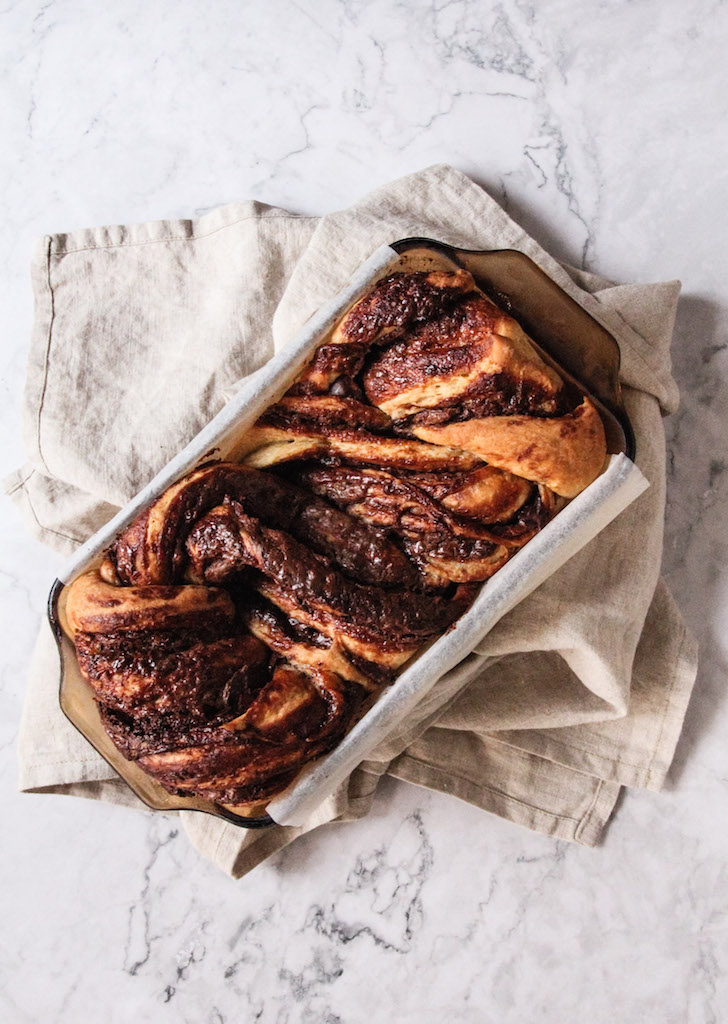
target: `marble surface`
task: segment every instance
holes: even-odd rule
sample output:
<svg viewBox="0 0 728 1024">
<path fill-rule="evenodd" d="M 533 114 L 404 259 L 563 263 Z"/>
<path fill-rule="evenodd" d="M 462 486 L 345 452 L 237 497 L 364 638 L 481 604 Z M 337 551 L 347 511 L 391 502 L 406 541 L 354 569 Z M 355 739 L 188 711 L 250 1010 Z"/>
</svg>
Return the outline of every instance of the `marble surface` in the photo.
<svg viewBox="0 0 728 1024">
<path fill-rule="evenodd" d="M 4 624 L 0 692 L 1 873 L 0 1016 L 4 1021 L 365 1022 L 550 1022 L 714 1024 L 728 1019 L 728 783 L 726 674 L 728 622 L 726 560 L 727 262 L 728 6 L 718 0 L 601 0 L 576 7 L 565 0 L 442 0 L 429 4 L 357 0 L 259 3 L 119 0 L 5 0 L 0 7 L 0 81 L 3 341 L 0 469 L 7 473 L 23 460 L 19 413 L 32 308 L 27 268 L 36 236 L 93 224 L 185 216 L 240 198 L 254 198 L 312 215 L 343 206 L 379 183 L 435 162 L 449 162 L 481 182 L 554 255 L 620 280 L 683 280 L 673 359 L 684 402 L 668 423 L 670 484 L 664 568 L 675 596 L 701 643 L 701 670 L 668 786 L 662 793 L 626 792 L 602 846 L 593 851 L 535 835 L 445 797 L 386 781 L 369 819 L 309 835 L 237 883 L 199 859 L 172 820 L 70 798 L 16 793 L 15 746 L 26 668 L 58 557 L 28 539 L 11 504 L 0 505 L 0 618 Z"/>
</svg>

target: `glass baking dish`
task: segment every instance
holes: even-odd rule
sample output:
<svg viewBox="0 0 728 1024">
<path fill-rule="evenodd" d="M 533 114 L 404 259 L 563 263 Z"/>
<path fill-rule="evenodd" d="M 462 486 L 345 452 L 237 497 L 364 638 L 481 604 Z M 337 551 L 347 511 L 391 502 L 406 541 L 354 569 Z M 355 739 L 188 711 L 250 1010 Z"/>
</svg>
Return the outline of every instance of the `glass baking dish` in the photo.
<svg viewBox="0 0 728 1024">
<path fill-rule="evenodd" d="M 305 819 L 450 668 L 463 659 L 502 616 L 596 534 L 648 485 L 632 462 L 635 452 L 634 437 L 622 400 L 619 382 L 619 347 L 611 334 L 525 255 L 515 250 L 474 251 L 457 249 L 431 239 L 410 238 L 380 248 L 358 270 L 344 289 L 310 319 L 289 346 L 248 379 L 221 412 L 123 509 L 76 552 L 50 590 L 48 612 L 61 660 L 60 705 L 65 715 L 147 806 L 159 810 L 194 810 L 212 814 L 246 828 L 261 828 L 277 822 L 293 825 Z M 333 751 L 307 767 L 284 793 L 269 801 L 268 814 L 250 817 L 202 798 L 173 795 L 117 750 L 103 727 L 91 689 L 80 674 L 73 645 L 63 629 L 66 587 L 80 574 L 97 566 L 120 532 L 167 487 L 203 463 L 241 460 L 247 452 L 246 433 L 263 411 L 286 392 L 316 348 L 324 342 L 346 310 L 379 279 L 392 273 L 457 268 L 469 269 L 481 289 L 521 324 L 545 360 L 594 399 L 604 424 L 610 461 L 606 472 L 578 496 L 483 585 L 473 605 L 446 634 L 428 644 L 405 665 L 396 681 L 386 688 Z"/>
</svg>

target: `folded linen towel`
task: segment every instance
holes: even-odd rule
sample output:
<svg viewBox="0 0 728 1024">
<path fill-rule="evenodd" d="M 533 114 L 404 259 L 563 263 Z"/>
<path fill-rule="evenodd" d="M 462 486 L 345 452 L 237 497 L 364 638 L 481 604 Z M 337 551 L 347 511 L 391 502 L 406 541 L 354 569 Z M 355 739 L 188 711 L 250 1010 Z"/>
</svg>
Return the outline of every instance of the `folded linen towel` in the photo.
<svg viewBox="0 0 728 1024">
<path fill-rule="evenodd" d="M 449 166 L 436 166 L 378 189 L 349 209 L 315 220 L 251 202 L 222 207 L 196 220 L 91 229 L 44 238 L 32 265 L 36 318 L 31 344 L 24 412 L 29 462 L 5 482 L 35 535 L 58 550 L 71 552 L 147 482 L 217 412 L 237 380 L 259 368 L 335 292 L 378 245 L 409 236 L 429 236 L 464 248 L 516 248 L 524 252 L 611 331 L 620 344 L 625 401 L 637 435 L 637 463 L 652 485 L 629 509 L 502 621 L 464 662 L 440 681 L 405 724 L 388 737 L 304 826 L 247 832 L 207 815 L 181 812 L 188 835 L 202 853 L 237 878 L 298 835 L 322 823 L 366 815 L 382 773 L 444 791 L 537 831 L 589 845 L 596 844 L 623 785 L 660 789 L 672 758 L 696 672 L 696 649 L 659 575 L 664 507 L 664 438 L 661 415 L 675 410 L 678 392 L 670 374 L 669 347 L 680 283 L 620 286 L 558 264 L 513 222 L 481 188 Z M 22 790 L 70 793 L 124 803 L 139 802 L 63 716 L 57 702 L 58 661 L 50 631 L 43 626 L 32 665 L 20 736 L 20 783 Z"/>
</svg>

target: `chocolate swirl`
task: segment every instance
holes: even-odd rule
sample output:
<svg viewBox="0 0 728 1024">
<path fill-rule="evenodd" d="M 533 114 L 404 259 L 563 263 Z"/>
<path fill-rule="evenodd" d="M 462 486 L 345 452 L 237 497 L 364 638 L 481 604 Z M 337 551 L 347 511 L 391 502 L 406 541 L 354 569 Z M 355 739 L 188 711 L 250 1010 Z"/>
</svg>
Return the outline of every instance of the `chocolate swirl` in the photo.
<svg viewBox="0 0 728 1024">
<path fill-rule="evenodd" d="M 120 750 L 168 789 L 235 806 L 260 803 L 287 785 L 307 761 L 330 750 L 345 732 L 366 695 L 389 683 L 424 641 L 446 630 L 471 603 L 478 583 L 486 580 L 547 522 L 563 502 L 593 479 L 605 458 L 602 426 L 594 407 L 543 361 L 515 322 L 478 292 L 469 273 L 393 274 L 374 287 L 344 318 L 281 400 L 268 409 L 246 436 L 246 462 L 202 465 L 163 493 L 120 536 L 99 568 L 82 576 L 69 587 L 65 613 L 82 672 L 94 691 L 106 729 Z"/>
</svg>

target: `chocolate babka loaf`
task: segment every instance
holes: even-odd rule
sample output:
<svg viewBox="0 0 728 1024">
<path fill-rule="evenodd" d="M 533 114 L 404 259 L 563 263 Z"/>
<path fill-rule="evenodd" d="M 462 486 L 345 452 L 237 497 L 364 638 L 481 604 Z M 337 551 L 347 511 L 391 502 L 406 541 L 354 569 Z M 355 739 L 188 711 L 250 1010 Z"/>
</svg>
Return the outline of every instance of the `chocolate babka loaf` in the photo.
<svg viewBox="0 0 728 1024">
<path fill-rule="evenodd" d="M 123 532 L 98 568 L 81 576 L 69 588 L 65 615 L 82 673 L 93 689 L 105 728 L 120 751 L 173 792 L 196 795 L 237 808 L 263 803 L 290 783 L 305 763 L 334 747 L 367 700 L 396 679 L 397 671 L 428 639 L 444 632 L 470 605 L 478 589 L 568 501 L 594 480 L 604 466 L 606 447 L 601 420 L 592 402 L 546 364 L 516 322 L 479 291 L 469 273 L 460 271 L 393 274 L 381 281 L 349 311 L 279 402 L 267 409 L 246 437 L 243 463 L 210 463 L 171 486 Z"/>
</svg>

